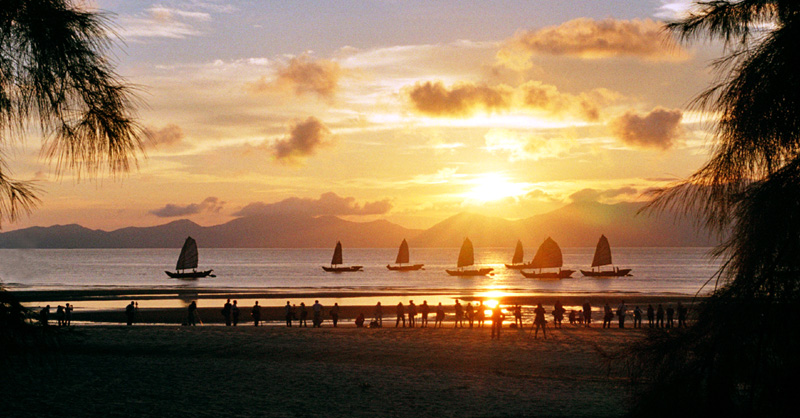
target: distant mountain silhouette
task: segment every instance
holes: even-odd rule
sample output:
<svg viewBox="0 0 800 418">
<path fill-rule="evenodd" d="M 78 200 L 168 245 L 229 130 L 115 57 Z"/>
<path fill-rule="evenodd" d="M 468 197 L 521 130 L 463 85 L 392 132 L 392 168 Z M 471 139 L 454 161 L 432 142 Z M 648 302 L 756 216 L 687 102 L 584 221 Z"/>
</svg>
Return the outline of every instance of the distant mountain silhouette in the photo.
<svg viewBox="0 0 800 418">
<path fill-rule="evenodd" d="M 405 228 L 384 220 L 368 222 L 351 222 L 332 216 L 287 215 L 283 214 L 241 217 L 220 225 L 204 227 L 187 220 L 180 220 L 153 227 L 130 227 L 111 231 L 93 230 L 77 225 L 59 225 L 48 227 L 35 227 L 0 233 L 0 248 L 176 248 L 181 246 L 186 236 L 193 236 L 201 247 L 232 248 L 330 248 L 339 240 L 349 247 L 395 247 L 406 237 L 412 247 L 459 247 L 465 237 L 469 237 L 476 247 L 512 247 L 517 239 L 521 239 L 531 254 L 546 237 L 550 236 L 563 247 L 582 246 L 594 246 L 600 234 L 606 234 L 614 247 L 631 246 L 714 246 L 717 242 L 711 237 L 696 231 L 690 219 L 676 220 L 667 214 L 660 216 L 635 215 L 641 204 L 625 203 L 610 205 L 593 202 L 571 203 L 555 211 L 515 221 L 466 213 L 457 214 L 424 231 Z"/>
</svg>

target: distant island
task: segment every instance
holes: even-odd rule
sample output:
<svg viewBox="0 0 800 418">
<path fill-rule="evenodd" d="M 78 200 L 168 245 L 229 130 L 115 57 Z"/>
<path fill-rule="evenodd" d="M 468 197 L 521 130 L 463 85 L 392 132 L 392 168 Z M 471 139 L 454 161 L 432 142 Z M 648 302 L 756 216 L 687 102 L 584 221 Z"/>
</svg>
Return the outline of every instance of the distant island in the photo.
<svg viewBox="0 0 800 418">
<path fill-rule="evenodd" d="M 329 248 L 339 240 L 351 248 L 395 248 L 405 238 L 412 247 L 459 247 L 465 237 L 469 237 L 476 247 L 513 247 L 519 238 L 529 248 L 537 247 L 547 236 L 552 237 L 563 247 L 590 247 L 595 245 L 599 236 L 604 233 L 615 247 L 692 247 L 717 245 L 719 241 L 708 234 L 697 230 L 693 219 L 679 218 L 666 214 L 659 216 L 637 215 L 641 203 L 621 203 L 610 205 L 594 202 L 572 203 L 554 211 L 518 220 L 510 220 L 467 213 L 456 214 L 426 230 L 409 229 L 385 220 L 366 222 L 352 222 L 332 216 L 315 217 L 295 214 L 241 217 L 223 224 L 205 227 L 184 219 L 153 227 L 129 227 L 111 231 L 93 230 L 75 224 L 28 228 L 0 233 L 0 248 L 169 248 L 180 247 L 187 235 L 194 237 L 203 248 Z"/>
</svg>

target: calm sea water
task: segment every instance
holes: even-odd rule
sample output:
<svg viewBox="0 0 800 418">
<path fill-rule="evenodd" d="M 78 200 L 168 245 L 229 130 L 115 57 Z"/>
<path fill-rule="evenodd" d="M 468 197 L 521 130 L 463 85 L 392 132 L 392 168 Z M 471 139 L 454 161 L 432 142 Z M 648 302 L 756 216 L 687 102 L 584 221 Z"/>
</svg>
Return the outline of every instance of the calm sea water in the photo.
<svg viewBox="0 0 800 418">
<path fill-rule="evenodd" d="M 236 288 L 282 290 L 313 289 L 330 291 L 441 290 L 459 292 L 499 290 L 510 293 L 613 293 L 622 292 L 695 295 L 718 268 L 718 262 L 709 258 L 709 248 L 613 248 L 614 261 L 619 267 L 632 268 L 632 276 L 620 278 L 585 278 L 577 271 L 572 279 L 554 280 L 525 279 L 518 271 L 505 269 L 502 263 L 510 261 L 514 248 L 476 248 L 475 263 L 496 268 L 493 276 L 469 278 L 450 277 L 443 270 L 454 267 L 459 248 L 411 249 L 412 262 L 425 264 L 425 270 L 413 272 L 394 272 L 386 269 L 385 264 L 395 261 L 396 249 L 344 249 L 344 263 L 364 265 L 364 272 L 335 274 L 324 272 L 320 267 L 329 263 L 333 249 L 200 249 L 200 269 L 213 268 L 217 277 L 188 282 L 169 279 L 163 270 L 173 270 L 179 249 L 0 249 L 0 280 L 7 289 L 69 289 L 107 287 L 171 287 Z M 594 248 L 562 248 L 565 268 L 587 268 L 591 261 Z M 706 287 L 700 294 L 709 292 L 712 287 Z"/>
</svg>

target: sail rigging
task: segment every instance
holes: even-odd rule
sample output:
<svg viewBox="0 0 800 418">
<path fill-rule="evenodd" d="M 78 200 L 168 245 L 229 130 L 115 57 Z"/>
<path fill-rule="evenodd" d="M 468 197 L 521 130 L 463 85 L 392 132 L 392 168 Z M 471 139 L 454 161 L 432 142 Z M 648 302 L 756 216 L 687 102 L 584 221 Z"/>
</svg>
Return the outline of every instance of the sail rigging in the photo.
<svg viewBox="0 0 800 418">
<path fill-rule="evenodd" d="M 470 266 L 474 264 L 474 254 L 472 242 L 466 237 L 460 250 L 457 265 L 460 269 L 460 267 Z"/>
<path fill-rule="evenodd" d="M 180 270 L 193 269 L 197 268 L 199 259 L 196 241 L 191 237 L 188 236 L 183 246 L 176 265 L 176 270 Z"/>
<path fill-rule="evenodd" d="M 409 253 L 409 248 L 406 240 L 404 239 L 401 244 L 399 248 L 395 263 L 398 264 L 409 263 L 410 256 Z"/>
<path fill-rule="evenodd" d="M 332 259 L 331 264 L 332 265 L 339 265 L 343 264 L 342 251 L 342 246 L 340 241 L 337 241 L 337 242 Z"/>
<path fill-rule="evenodd" d="M 560 268 L 563 264 L 562 253 L 557 243 L 549 237 L 540 245 L 531 263 L 531 267 L 539 269 L 544 268 Z"/>
<path fill-rule="evenodd" d="M 518 264 L 523 262 L 524 256 L 524 252 L 522 244 L 520 240 L 518 240 L 512 260 L 513 265 L 514 264 Z"/>
<path fill-rule="evenodd" d="M 605 236 L 602 234 L 597 244 L 593 259 L 591 266 L 596 267 L 613 264 L 609 242 Z"/>
</svg>

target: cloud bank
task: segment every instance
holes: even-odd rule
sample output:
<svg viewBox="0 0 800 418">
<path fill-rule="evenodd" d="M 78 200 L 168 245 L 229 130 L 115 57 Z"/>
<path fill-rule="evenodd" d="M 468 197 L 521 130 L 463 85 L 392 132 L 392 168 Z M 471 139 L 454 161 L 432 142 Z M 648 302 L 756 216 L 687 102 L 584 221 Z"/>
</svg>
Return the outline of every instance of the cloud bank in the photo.
<svg viewBox="0 0 800 418">
<path fill-rule="evenodd" d="M 344 72 L 337 62 L 321 59 L 315 60 L 305 54 L 291 59 L 284 67 L 278 69 L 275 79 L 270 81 L 266 75 L 250 86 L 254 92 L 266 92 L 278 90 L 288 90 L 299 96 L 307 94 L 315 94 L 326 99 L 333 98 L 339 87 L 339 82 Z"/>
<path fill-rule="evenodd" d="M 149 127 L 145 129 L 145 133 L 148 139 L 148 145 L 157 147 L 161 146 L 165 146 L 167 147 L 176 145 L 182 142 L 185 137 L 183 130 L 177 125 L 173 124 L 170 124 L 160 129 Z"/>
<path fill-rule="evenodd" d="M 469 115 L 478 110 L 482 109 L 490 112 L 510 108 L 513 90 L 506 86 L 489 86 L 480 84 L 460 83 L 448 88 L 441 82 L 426 82 L 418 83 L 407 89 L 407 93 L 413 107 L 417 112 L 433 116 L 464 116 Z"/>
<path fill-rule="evenodd" d="M 161 208 L 150 211 L 149 213 L 156 216 L 165 218 L 172 217 L 176 217 L 192 215 L 202 213 L 218 213 L 223 209 L 225 202 L 221 201 L 216 197 L 208 197 L 200 203 L 194 203 L 183 206 L 172 204 L 168 204 Z"/>
<path fill-rule="evenodd" d="M 358 204 L 354 197 L 341 197 L 331 191 L 321 195 L 319 199 L 291 197 L 275 203 L 252 202 L 233 214 L 240 217 L 285 214 L 303 214 L 311 216 L 332 215 L 338 216 L 361 215 L 378 215 L 387 213 L 393 207 L 388 199 Z"/>
<path fill-rule="evenodd" d="M 298 162 L 304 158 L 315 154 L 316 150 L 321 147 L 329 144 L 332 136 L 330 129 L 319 120 L 314 117 L 308 117 L 305 121 L 292 123 L 289 128 L 289 135 L 285 138 L 277 141 L 271 144 L 270 148 L 276 160 L 287 163 L 294 163 Z"/>
<path fill-rule="evenodd" d="M 598 202 L 605 199 L 612 199 L 620 196 L 633 195 L 638 193 L 637 189 L 630 187 L 621 187 L 621 188 L 602 190 L 587 188 L 580 190 L 570 195 L 569 200 L 576 203 L 593 202 Z"/>
<path fill-rule="evenodd" d="M 648 113 L 642 114 L 632 111 L 627 112 L 610 122 L 609 126 L 613 134 L 626 144 L 646 148 L 658 148 L 664 150 L 671 148 L 681 131 L 680 124 L 683 114 L 680 109 L 666 109 L 658 107 Z"/>
</svg>

